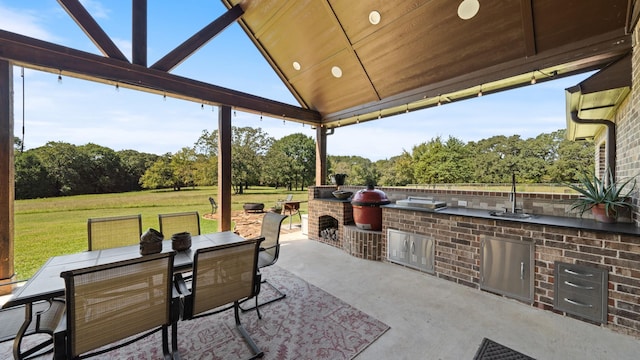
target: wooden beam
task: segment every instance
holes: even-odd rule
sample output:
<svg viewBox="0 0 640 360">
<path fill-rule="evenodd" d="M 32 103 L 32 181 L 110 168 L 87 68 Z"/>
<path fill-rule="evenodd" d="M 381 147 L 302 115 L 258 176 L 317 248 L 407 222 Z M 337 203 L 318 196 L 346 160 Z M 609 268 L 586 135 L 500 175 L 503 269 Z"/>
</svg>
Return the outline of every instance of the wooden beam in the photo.
<svg viewBox="0 0 640 360">
<path fill-rule="evenodd" d="M 132 0 L 132 63 L 147 67 L 147 0 Z"/>
<path fill-rule="evenodd" d="M 225 13 L 202 29 L 159 60 L 150 68 L 163 71 L 169 71 L 174 68 L 226 28 L 245 13 L 239 4 L 234 6 Z"/>
<path fill-rule="evenodd" d="M 4 290 L 1 285 L 8 280 L 10 281 L 14 275 L 14 156 L 13 152 L 14 136 L 13 105 L 13 67 L 11 63 L 0 59 L 0 185 L 0 230 L 0 290 Z"/>
<path fill-rule="evenodd" d="M 218 212 L 220 216 L 218 223 L 218 231 L 231 231 L 231 199 L 232 187 L 231 164 L 232 158 L 231 141 L 232 137 L 231 114 L 231 107 L 225 106 L 220 106 L 218 120 L 218 201 L 219 207 Z"/>
<path fill-rule="evenodd" d="M 66 10 L 69 15 L 78 25 L 105 56 L 119 60 L 128 61 L 126 57 L 118 48 L 115 44 L 78 0 L 58 0 L 59 4 Z"/>
<path fill-rule="evenodd" d="M 57 74 L 62 71 L 68 76 L 109 84 L 116 84 L 137 90 L 166 95 L 191 101 L 213 105 L 226 105 L 241 110 L 279 118 L 286 116 L 287 120 L 303 122 L 313 125 L 319 123 L 321 116 L 317 111 L 302 108 L 234 90 L 182 77 L 109 58 L 53 44 L 6 31 L 0 29 L 0 59 L 12 61 L 17 65 Z"/>
<path fill-rule="evenodd" d="M 316 161 L 315 178 L 315 182 L 316 186 L 325 185 L 327 180 L 327 131 L 326 127 L 316 127 Z"/>
</svg>

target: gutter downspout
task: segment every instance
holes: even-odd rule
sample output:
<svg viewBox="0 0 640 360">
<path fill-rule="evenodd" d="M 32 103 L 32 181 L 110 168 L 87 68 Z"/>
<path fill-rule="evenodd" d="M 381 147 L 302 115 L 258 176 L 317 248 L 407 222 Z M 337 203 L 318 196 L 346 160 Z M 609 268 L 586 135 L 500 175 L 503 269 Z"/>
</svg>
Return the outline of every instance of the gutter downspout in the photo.
<svg viewBox="0 0 640 360">
<path fill-rule="evenodd" d="M 579 124 L 599 124 L 607 126 L 606 153 L 607 153 L 606 160 L 607 164 L 606 165 L 610 170 L 615 182 L 616 174 L 616 128 L 615 123 L 609 120 L 603 119 L 582 119 L 578 117 L 578 111 L 571 111 L 571 120 Z M 608 180 L 608 176 L 604 176 L 605 181 Z"/>
</svg>

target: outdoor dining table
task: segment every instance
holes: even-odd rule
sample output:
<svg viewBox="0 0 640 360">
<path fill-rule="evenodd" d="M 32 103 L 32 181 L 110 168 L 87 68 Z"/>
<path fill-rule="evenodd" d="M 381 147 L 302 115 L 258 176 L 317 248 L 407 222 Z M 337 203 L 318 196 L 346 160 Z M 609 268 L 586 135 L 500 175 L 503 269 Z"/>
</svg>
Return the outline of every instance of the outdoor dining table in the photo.
<svg viewBox="0 0 640 360">
<path fill-rule="evenodd" d="M 25 320 L 14 341 L 14 356 L 16 356 L 23 336 L 31 321 L 32 315 L 32 303 L 65 296 L 65 287 L 64 280 L 59 276 L 63 271 L 72 270 L 141 257 L 139 244 L 129 246 L 82 252 L 51 257 L 23 286 L 19 288 L 3 306 L 5 308 L 21 305 L 25 305 Z M 243 241 L 242 237 L 232 232 L 220 232 L 193 236 L 190 249 L 176 252 L 174 259 L 174 271 L 189 271 L 192 267 L 195 253 L 197 249 Z M 163 248 L 162 252 L 172 251 L 172 241 L 162 241 Z"/>
</svg>

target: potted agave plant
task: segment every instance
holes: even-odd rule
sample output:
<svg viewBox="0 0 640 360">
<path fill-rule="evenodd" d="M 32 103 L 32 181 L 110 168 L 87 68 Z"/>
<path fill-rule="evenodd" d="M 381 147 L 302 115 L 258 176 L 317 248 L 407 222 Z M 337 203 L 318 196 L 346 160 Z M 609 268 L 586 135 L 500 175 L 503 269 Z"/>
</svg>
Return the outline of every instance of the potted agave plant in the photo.
<svg viewBox="0 0 640 360">
<path fill-rule="evenodd" d="M 583 175 L 580 179 L 579 184 L 568 184 L 569 187 L 578 192 L 581 196 L 571 205 L 571 210 L 575 211 L 579 211 L 581 215 L 590 209 L 596 221 L 608 223 L 612 223 L 617 221 L 618 211 L 622 209 L 632 209 L 633 205 L 626 200 L 635 189 L 636 183 L 635 178 L 630 178 L 620 184 L 615 181 L 612 173 L 609 169 L 607 172 L 607 181 L 604 181 L 594 174 L 588 175 Z"/>
</svg>

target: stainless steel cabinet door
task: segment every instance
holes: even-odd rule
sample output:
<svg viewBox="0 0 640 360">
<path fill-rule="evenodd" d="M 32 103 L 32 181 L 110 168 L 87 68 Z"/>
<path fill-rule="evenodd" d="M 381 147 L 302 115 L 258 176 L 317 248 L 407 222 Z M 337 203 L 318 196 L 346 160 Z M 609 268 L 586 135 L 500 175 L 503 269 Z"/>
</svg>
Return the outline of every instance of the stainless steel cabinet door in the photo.
<svg viewBox="0 0 640 360">
<path fill-rule="evenodd" d="M 533 241 L 521 241 L 484 237 L 481 241 L 480 288 L 531 303 L 533 302 L 533 284 L 534 278 L 533 274 L 534 268 L 533 264 L 534 246 Z"/>
<path fill-rule="evenodd" d="M 407 233 L 391 229 L 388 229 L 387 236 L 388 260 L 394 262 L 406 264 L 408 260 L 408 255 L 409 241 L 410 235 Z"/>
<path fill-rule="evenodd" d="M 426 272 L 434 272 L 433 238 L 421 235 L 411 235 L 409 242 L 408 258 L 410 266 L 414 267 Z"/>
</svg>

